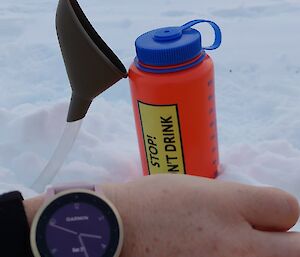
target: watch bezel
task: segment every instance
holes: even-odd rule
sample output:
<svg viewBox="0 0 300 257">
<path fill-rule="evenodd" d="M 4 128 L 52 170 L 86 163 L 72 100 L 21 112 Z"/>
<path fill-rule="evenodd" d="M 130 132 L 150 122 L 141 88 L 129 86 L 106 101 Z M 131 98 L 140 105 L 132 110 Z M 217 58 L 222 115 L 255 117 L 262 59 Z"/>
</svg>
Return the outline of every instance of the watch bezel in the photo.
<svg viewBox="0 0 300 257">
<path fill-rule="evenodd" d="M 61 192 L 56 195 L 48 202 L 43 205 L 38 211 L 34 219 L 32 224 L 30 237 L 32 252 L 35 257 L 45 257 L 40 254 L 40 247 L 45 247 L 38 244 L 37 239 L 37 235 L 42 216 L 44 216 L 45 212 L 49 210 L 49 208 L 54 208 L 58 209 L 61 208 L 67 204 L 73 201 L 69 201 L 72 197 L 79 196 L 83 198 L 88 197 L 96 199 L 102 204 L 107 206 L 112 212 L 111 215 L 113 215 L 115 219 L 118 229 L 119 235 L 113 235 L 119 237 L 117 238 L 111 239 L 115 241 L 118 239 L 117 243 L 112 244 L 112 249 L 108 249 L 111 253 L 108 257 L 119 257 L 123 243 L 124 238 L 123 227 L 122 221 L 119 213 L 115 207 L 108 199 L 101 195 L 101 196 L 95 192 L 89 190 L 81 189 L 71 189 L 73 190 L 68 190 Z M 54 256 L 50 253 L 49 253 L 51 257 Z M 62 202 L 60 204 L 59 200 Z M 106 257 L 107 254 L 103 256 Z M 68 201 L 63 200 L 67 199 Z"/>
</svg>

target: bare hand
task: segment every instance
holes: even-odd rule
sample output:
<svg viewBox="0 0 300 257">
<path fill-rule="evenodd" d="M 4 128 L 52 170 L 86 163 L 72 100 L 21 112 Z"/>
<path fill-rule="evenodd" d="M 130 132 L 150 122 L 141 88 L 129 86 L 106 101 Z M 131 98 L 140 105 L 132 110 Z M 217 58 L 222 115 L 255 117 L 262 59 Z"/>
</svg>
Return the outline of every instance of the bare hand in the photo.
<svg viewBox="0 0 300 257">
<path fill-rule="evenodd" d="M 127 184 L 110 186 L 106 188 L 106 194 L 114 203 L 121 214 L 125 227 L 125 244 L 122 253 L 122 257 L 265 257 L 300 257 L 300 234 L 287 232 L 297 221 L 299 214 L 299 206 L 297 200 L 288 194 L 280 190 L 272 188 L 262 188 L 186 176 L 168 175 L 160 175 L 143 178 Z"/>
</svg>

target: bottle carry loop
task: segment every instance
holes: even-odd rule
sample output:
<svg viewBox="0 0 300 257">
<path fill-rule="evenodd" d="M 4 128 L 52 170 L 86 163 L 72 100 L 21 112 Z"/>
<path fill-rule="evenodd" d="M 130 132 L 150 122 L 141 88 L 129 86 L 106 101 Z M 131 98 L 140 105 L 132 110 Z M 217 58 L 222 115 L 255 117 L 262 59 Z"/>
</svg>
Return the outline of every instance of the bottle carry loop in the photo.
<svg viewBox="0 0 300 257">
<path fill-rule="evenodd" d="M 215 35 L 215 39 L 214 44 L 208 47 L 203 47 L 204 50 L 214 50 L 220 47 L 220 46 L 222 42 L 222 35 L 220 27 L 214 22 L 208 20 L 204 20 L 200 19 L 198 20 L 194 20 L 187 23 L 181 26 L 181 29 L 182 31 L 188 29 L 197 24 L 202 23 L 209 23 L 212 27 L 214 29 Z"/>
</svg>

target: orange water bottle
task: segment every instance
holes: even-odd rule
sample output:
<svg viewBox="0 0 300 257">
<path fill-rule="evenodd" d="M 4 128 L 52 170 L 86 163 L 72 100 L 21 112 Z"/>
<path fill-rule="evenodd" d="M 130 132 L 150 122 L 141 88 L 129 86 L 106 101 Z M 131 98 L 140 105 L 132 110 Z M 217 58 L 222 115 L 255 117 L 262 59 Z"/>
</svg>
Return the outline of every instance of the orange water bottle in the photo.
<svg viewBox="0 0 300 257">
<path fill-rule="evenodd" d="M 213 50 L 221 46 L 221 31 L 218 25 L 212 21 L 202 20 L 194 20 L 180 27 L 167 27 L 154 30 L 141 35 L 136 41 L 137 56 L 129 71 L 132 98 L 142 164 L 144 175 L 167 173 L 176 174 L 186 174 L 212 178 L 217 176 L 219 160 L 216 117 L 214 67 L 212 59 L 206 54 L 205 50 Z M 202 47 L 202 39 L 199 31 L 190 27 L 200 23 L 209 23 L 215 31 L 215 41 L 211 47 Z"/>
</svg>

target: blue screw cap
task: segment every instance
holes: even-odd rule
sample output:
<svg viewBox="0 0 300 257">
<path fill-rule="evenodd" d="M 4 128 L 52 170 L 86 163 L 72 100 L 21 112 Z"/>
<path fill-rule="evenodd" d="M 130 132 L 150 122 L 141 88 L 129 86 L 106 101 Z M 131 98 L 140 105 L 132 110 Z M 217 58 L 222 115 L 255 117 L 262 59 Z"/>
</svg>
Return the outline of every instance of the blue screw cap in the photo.
<svg viewBox="0 0 300 257">
<path fill-rule="evenodd" d="M 222 37 L 221 31 L 218 25 L 212 21 L 204 20 L 193 20 L 179 27 L 168 27 L 156 29 L 141 35 L 136 41 L 136 49 L 138 61 L 145 65 L 156 66 L 167 66 L 178 65 L 189 61 L 197 57 L 205 50 L 213 50 L 217 48 L 221 45 Z M 202 40 L 200 32 L 191 27 L 199 23 L 209 23 L 215 31 L 215 41 L 212 46 L 206 47 L 202 47 Z"/>
</svg>

